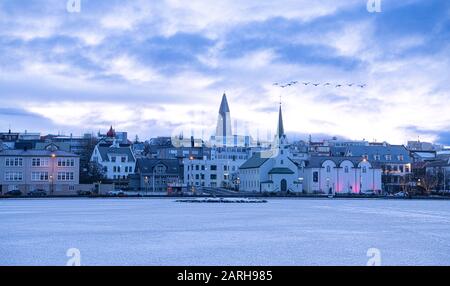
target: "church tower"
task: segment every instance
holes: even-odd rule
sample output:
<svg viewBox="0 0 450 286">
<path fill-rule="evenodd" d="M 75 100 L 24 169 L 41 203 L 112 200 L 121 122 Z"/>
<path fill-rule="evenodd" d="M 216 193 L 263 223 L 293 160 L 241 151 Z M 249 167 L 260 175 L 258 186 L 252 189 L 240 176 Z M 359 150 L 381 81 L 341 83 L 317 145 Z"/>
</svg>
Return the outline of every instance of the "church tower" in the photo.
<svg viewBox="0 0 450 286">
<path fill-rule="evenodd" d="M 275 137 L 275 147 L 280 148 L 288 144 L 287 139 L 287 138 L 284 132 L 284 128 L 282 114 L 281 104 L 280 102 L 278 120 L 277 131 Z"/>
<path fill-rule="evenodd" d="M 230 111 L 225 92 L 222 97 L 222 100 L 220 105 L 218 118 L 216 130 L 216 138 L 223 138 L 224 143 L 228 142 L 227 141 L 227 138 L 232 136 L 231 122 Z"/>
</svg>

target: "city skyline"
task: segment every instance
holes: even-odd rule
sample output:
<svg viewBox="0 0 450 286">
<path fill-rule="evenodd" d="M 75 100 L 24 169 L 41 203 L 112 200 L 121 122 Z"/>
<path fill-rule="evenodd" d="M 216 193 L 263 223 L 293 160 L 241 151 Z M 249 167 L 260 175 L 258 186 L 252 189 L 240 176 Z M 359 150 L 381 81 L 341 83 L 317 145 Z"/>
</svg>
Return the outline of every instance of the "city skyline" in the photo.
<svg viewBox="0 0 450 286">
<path fill-rule="evenodd" d="M 306 1 L 286 1 L 262 5 L 257 0 L 238 4 L 225 1 L 211 3 L 167 1 L 151 1 L 94 3 L 81 0 L 80 13 L 70 13 L 66 8 L 66 1 L 30 1 L 26 4 L 15 1 L 1 1 L 0 6 L 0 86 L 2 102 L 0 109 L 0 129 L 5 130 L 73 134 L 104 131 L 112 124 L 116 130 L 128 131 L 132 139 L 136 133 L 141 139 L 183 133 L 189 136 L 192 129 L 203 130 L 205 140 L 213 134 L 223 91 L 227 94 L 234 129 L 234 121 L 238 121 L 238 133 L 245 134 L 247 129 L 253 137 L 265 139 L 267 130 L 274 134 L 280 96 L 283 103 L 284 128 L 287 134 L 305 139 L 309 133 L 319 139 L 326 135 L 355 140 L 384 141 L 395 144 L 405 144 L 407 140 L 420 140 L 450 145 L 448 91 L 450 18 L 450 5 L 441 1 L 382 1 L 382 12 L 370 14 L 366 9 L 366 1 L 356 0 L 339 3 L 328 1 L 313 4 Z M 281 89 L 272 83 L 298 81 L 296 85 Z"/>
</svg>

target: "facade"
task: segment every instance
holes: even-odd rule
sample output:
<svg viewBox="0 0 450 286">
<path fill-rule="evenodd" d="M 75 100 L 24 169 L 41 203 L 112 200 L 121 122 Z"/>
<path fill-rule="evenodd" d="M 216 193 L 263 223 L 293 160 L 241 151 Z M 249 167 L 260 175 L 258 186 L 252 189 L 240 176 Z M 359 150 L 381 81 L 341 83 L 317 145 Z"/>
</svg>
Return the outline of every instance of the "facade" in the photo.
<svg viewBox="0 0 450 286">
<path fill-rule="evenodd" d="M 407 176 L 411 174 L 412 166 L 411 167 L 412 162 L 409 151 L 402 145 L 391 145 L 387 143 L 382 143 L 382 144 L 363 146 L 346 146 L 344 151 L 340 151 L 340 155 L 343 153 L 344 157 L 357 157 L 362 158 L 374 163 L 382 169 L 382 190 L 389 193 L 392 193 L 405 190 L 404 189 L 407 185 L 409 180 Z M 333 150 L 332 148 L 332 153 L 336 153 Z"/>
<path fill-rule="evenodd" d="M 177 159 L 159 159 L 141 158 L 137 160 L 136 166 L 136 170 L 134 178 L 138 180 L 133 185 L 133 187 L 145 192 L 169 192 L 171 187 L 182 184 L 182 169 Z"/>
<path fill-rule="evenodd" d="M 106 178 L 111 180 L 118 181 L 123 181 L 128 180 L 128 176 L 136 171 L 135 170 L 136 160 L 131 149 L 130 145 L 122 145 L 115 141 L 111 144 L 105 143 L 100 143 L 96 145 L 93 152 L 90 160 L 92 163 L 96 163 L 103 168 Z"/>
<path fill-rule="evenodd" d="M 79 182 L 79 156 L 75 154 L 59 150 L 52 148 L 53 149 L 35 150 L 19 150 L 17 149 L 0 151 L 0 191 L 3 193 L 14 190 L 19 190 L 24 194 L 30 191 L 39 189 L 44 190 L 50 194 L 55 194 L 66 191 L 74 191 Z"/>
<path fill-rule="evenodd" d="M 208 159 L 206 158 L 202 160 L 187 158 L 183 160 L 184 178 L 184 183 L 190 187 L 198 188 L 199 187 L 213 187 L 232 188 L 236 188 L 239 183 L 238 181 L 239 175 L 239 168 L 245 161 L 245 159 L 240 159 L 235 157 L 234 159 Z"/>
<path fill-rule="evenodd" d="M 304 189 L 307 193 L 323 193 L 327 194 L 346 193 L 362 193 L 370 191 L 381 192 L 381 167 L 360 157 L 323 157 L 319 156 L 309 158 L 304 169 L 303 175 Z"/>
<path fill-rule="evenodd" d="M 433 184 L 433 188 L 438 191 L 442 191 L 446 192 L 450 190 L 450 158 L 447 158 L 425 163 L 425 167 L 426 173 L 434 177 L 435 179 Z"/>
</svg>

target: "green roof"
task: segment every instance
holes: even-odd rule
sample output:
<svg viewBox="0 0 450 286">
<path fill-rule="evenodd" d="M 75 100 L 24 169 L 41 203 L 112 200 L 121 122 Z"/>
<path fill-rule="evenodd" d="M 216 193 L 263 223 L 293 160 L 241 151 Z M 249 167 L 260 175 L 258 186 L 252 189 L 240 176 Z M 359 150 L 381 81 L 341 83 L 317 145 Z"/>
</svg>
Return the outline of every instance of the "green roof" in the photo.
<svg viewBox="0 0 450 286">
<path fill-rule="evenodd" d="M 272 168 L 269 172 L 269 174 L 294 174 L 294 170 L 293 172 L 291 169 L 283 167 L 284 168 Z"/>
<path fill-rule="evenodd" d="M 256 153 L 244 163 L 240 166 L 240 169 L 245 169 L 258 168 L 262 165 L 270 158 L 274 155 L 273 154 L 271 151 L 262 151 L 264 152 L 260 152 Z"/>
</svg>

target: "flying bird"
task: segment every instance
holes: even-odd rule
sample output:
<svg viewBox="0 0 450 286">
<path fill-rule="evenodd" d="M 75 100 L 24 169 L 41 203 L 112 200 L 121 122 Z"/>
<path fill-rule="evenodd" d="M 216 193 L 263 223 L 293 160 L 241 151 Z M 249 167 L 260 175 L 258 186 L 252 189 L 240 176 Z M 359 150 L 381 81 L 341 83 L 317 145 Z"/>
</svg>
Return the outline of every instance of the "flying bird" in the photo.
<svg viewBox="0 0 450 286">
<path fill-rule="evenodd" d="M 361 88 L 363 88 L 367 85 L 365 84 L 361 84 L 363 85 L 357 85 Z"/>
<path fill-rule="evenodd" d="M 351 87 L 355 84 L 353 83 L 347 84 L 349 87 Z"/>
<path fill-rule="evenodd" d="M 303 82 L 303 83 L 305 86 L 311 83 L 309 82 Z"/>
<path fill-rule="evenodd" d="M 324 84 L 324 86 L 328 86 L 331 85 L 331 84 L 327 82 L 327 83 Z"/>
<path fill-rule="evenodd" d="M 279 83 L 273 83 L 274 87 L 275 86 L 279 85 Z"/>
<path fill-rule="evenodd" d="M 337 84 L 336 87 L 337 88 L 342 87 L 342 85 L 341 84 Z"/>
<path fill-rule="evenodd" d="M 313 85 L 317 87 L 318 85 L 319 87 L 320 83 L 314 83 Z"/>
</svg>

